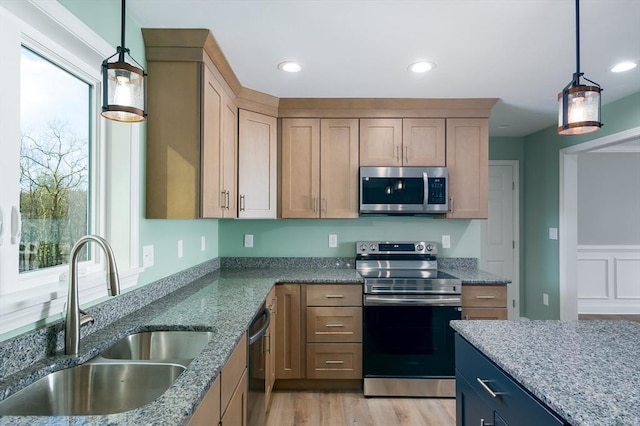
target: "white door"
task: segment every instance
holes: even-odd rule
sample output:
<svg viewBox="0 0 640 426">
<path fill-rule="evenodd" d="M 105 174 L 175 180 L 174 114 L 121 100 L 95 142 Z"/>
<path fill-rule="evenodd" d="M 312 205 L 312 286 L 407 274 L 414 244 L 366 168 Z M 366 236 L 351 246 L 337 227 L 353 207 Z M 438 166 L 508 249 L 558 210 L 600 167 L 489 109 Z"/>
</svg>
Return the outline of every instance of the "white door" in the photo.
<svg viewBox="0 0 640 426">
<path fill-rule="evenodd" d="M 483 270 L 508 279 L 512 281 L 508 286 L 508 319 L 519 319 L 519 293 L 518 266 L 518 234 L 517 205 L 518 201 L 516 180 L 517 176 L 517 162 L 505 161 L 491 161 L 489 168 L 489 210 L 488 219 L 482 222 L 481 231 L 482 240 L 480 265 Z"/>
</svg>

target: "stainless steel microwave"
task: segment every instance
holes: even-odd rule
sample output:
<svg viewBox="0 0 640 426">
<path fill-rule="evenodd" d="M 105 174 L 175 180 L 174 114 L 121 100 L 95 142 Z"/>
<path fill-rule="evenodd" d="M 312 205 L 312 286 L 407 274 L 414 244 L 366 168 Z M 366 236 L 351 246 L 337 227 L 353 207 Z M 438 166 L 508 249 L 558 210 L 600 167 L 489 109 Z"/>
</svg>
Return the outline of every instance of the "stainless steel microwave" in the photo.
<svg viewBox="0 0 640 426">
<path fill-rule="evenodd" d="M 442 214 L 447 212 L 449 208 L 448 187 L 448 175 L 446 167 L 360 167 L 359 171 L 360 183 L 360 197 L 359 210 L 360 214 L 416 215 L 424 214 Z"/>
</svg>

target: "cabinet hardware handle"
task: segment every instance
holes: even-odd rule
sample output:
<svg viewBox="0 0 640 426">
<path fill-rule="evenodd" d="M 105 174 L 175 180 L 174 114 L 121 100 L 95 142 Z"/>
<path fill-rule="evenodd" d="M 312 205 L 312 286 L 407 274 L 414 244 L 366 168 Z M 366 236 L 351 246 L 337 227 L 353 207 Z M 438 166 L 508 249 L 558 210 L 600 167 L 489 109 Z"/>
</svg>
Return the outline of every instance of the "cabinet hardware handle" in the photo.
<svg viewBox="0 0 640 426">
<path fill-rule="evenodd" d="M 476 299 L 495 299 L 495 296 L 493 295 L 478 295 L 477 294 Z"/>
<path fill-rule="evenodd" d="M 485 419 L 480 419 L 480 426 L 493 426 L 493 424 L 491 423 L 486 423 Z"/>
<path fill-rule="evenodd" d="M 489 395 L 493 398 L 497 398 L 499 396 L 497 395 L 501 395 L 504 393 L 493 391 L 488 385 L 489 381 L 487 380 L 482 380 L 478 376 L 477 381 Z"/>
<path fill-rule="evenodd" d="M 408 152 L 409 148 L 410 147 L 406 146 L 404 148 L 405 159 L 405 163 L 407 163 L 404 165 L 408 164 L 409 161 L 408 156 Z"/>
<path fill-rule="evenodd" d="M 226 191 L 226 210 L 229 210 L 230 208 L 230 192 L 228 191 Z"/>
<path fill-rule="evenodd" d="M 327 204 L 328 206 L 327 198 L 323 198 L 323 205 L 324 211 L 326 214 L 327 210 Z"/>
<path fill-rule="evenodd" d="M 318 197 L 312 197 L 313 208 L 313 212 L 318 212 Z"/>
<path fill-rule="evenodd" d="M 327 298 L 344 298 L 344 295 L 338 294 L 328 294 L 324 296 Z"/>
<path fill-rule="evenodd" d="M 344 324 L 337 323 L 335 324 L 326 324 L 325 327 L 344 327 Z"/>
<path fill-rule="evenodd" d="M 399 164 L 401 161 L 400 147 L 399 144 L 396 148 L 396 159 Z"/>
<path fill-rule="evenodd" d="M 449 212 L 452 213 L 454 212 L 454 200 L 451 196 L 451 198 L 449 198 Z"/>
<path fill-rule="evenodd" d="M 325 364 L 344 364 L 344 361 L 340 360 L 327 360 L 326 359 Z"/>
<path fill-rule="evenodd" d="M 226 192 L 225 191 L 221 191 L 221 200 L 220 198 L 221 209 L 225 209 L 226 196 Z"/>
<path fill-rule="evenodd" d="M 245 211 L 245 195 L 240 195 L 240 211 Z"/>
</svg>

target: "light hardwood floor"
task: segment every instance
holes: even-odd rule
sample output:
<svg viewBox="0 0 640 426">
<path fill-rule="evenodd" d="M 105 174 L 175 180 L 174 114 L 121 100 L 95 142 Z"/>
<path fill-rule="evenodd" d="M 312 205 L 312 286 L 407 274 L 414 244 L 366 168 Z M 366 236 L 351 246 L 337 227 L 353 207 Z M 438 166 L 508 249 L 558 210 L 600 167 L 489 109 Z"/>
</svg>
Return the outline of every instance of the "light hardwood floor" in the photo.
<svg viewBox="0 0 640 426">
<path fill-rule="evenodd" d="M 266 426 L 386 426 L 455 426 L 455 399 L 399 398 L 365 398 L 361 392 L 350 391 L 330 392 L 302 391 L 275 391 L 272 395 L 272 399 L 269 412 L 266 420 Z"/>
</svg>

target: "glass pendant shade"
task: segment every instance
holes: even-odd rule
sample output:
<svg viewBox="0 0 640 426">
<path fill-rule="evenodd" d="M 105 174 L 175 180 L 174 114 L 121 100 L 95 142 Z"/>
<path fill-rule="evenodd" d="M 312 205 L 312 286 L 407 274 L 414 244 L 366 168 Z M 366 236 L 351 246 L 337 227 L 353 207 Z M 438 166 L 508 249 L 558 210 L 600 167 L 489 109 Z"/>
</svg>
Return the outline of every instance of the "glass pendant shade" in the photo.
<svg viewBox="0 0 640 426">
<path fill-rule="evenodd" d="M 104 117 L 112 120 L 126 122 L 139 122 L 144 120 L 144 70 L 128 63 L 119 61 L 110 63 L 106 61 L 102 64 L 103 70 L 103 81 L 104 95 L 102 113 Z"/>
<path fill-rule="evenodd" d="M 601 88 L 597 86 L 578 85 L 574 87 L 569 87 L 558 94 L 559 115 L 558 118 L 558 133 L 564 135 L 577 135 L 590 133 L 599 130 L 602 126 L 600 119 L 600 111 L 601 103 L 600 96 Z"/>
</svg>

